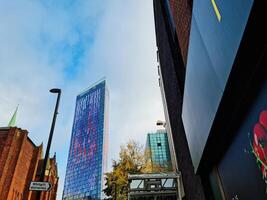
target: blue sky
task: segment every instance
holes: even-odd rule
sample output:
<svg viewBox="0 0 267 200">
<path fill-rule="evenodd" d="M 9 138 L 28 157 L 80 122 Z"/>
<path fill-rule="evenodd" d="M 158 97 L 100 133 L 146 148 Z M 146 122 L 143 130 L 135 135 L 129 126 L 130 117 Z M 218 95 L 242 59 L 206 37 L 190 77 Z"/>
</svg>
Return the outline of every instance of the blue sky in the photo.
<svg viewBox="0 0 267 200">
<path fill-rule="evenodd" d="M 58 163 L 60 180 L 58 192 L 58 200 L 62 194 L 72 123 L 74 114 L 75 98 L 78 93 L 103 77 L 106 77 L 110 94 L 109 135 L 109 166 L 112 159 L 117 159 L 120 146 L 131 138 L 145 144 L 146 133 L 156 129 L 155 123 L 157 119 L 163 119 L 163 110 L 158 82 L 152 0 L 106 0 L 60 0 L 56 1 L 48 0 L 0 0 L 0 94 L 0 126 L 6 126 L 18 103 L 20 104 L 17 121 L 18 126 L 29 131 L 29 137 L 38 145 L 42 142 L 46 145 L 48 135 L 51 123 L 56 97 L 48 92 L 49 88 L 58 87 L 62 89 L 62 97 L 51 150 L 51 155 L 56 151 Z"/>
</svg>

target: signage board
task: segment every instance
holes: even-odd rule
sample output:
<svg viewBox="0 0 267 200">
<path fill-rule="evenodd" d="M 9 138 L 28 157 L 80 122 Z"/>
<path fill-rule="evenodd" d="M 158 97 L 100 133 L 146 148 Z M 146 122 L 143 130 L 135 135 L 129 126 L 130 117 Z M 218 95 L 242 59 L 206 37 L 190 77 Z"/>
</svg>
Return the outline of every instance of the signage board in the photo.
<svg viewBox="0 0 267 200">
<path fill-rule="evenodd" d="M 52 184 L 48 182 L 40 182 L 32 181 L 30 184 L 29 190 L 34 191 L 48 191 L 52 189 Z"/>
</svg>

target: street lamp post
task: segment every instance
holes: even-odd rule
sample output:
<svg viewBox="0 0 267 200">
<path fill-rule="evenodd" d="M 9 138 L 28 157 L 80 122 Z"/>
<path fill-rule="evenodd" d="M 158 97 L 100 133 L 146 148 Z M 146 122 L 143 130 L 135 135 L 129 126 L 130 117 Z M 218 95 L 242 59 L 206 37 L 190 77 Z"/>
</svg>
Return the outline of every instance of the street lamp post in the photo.
<svg viewBox="0 0 267 200">
<path fill-rule="evenodd" d="M 55 93 L 58 94 L 55 108 L 52 122 L 50 132 L 47 146 L 45 156 L 44 161 L 41 172 L 40 179 L 41 182 L 44 181 L 45 176 L 45 172 L 48 158 L 49 158 L 49 154 L 52 140 L 54 129 L 56 121 L 57 113 L 58 115 L 58 110 L 60 99 L 61 93 L 61 89 L 55 88 L 54 88 L 50 90 L 51 93 Z M 41 192 L 38 192 L 37 199 L 39 199 L 40 200 L 41 196 Z"/>
<path fill-rule="evenodd" d="M 157 120 L 156 125 L 159 126 L 163 126 L 165 129 L 166 125 L 166 122 L 165 121 Z"/>
</svg>

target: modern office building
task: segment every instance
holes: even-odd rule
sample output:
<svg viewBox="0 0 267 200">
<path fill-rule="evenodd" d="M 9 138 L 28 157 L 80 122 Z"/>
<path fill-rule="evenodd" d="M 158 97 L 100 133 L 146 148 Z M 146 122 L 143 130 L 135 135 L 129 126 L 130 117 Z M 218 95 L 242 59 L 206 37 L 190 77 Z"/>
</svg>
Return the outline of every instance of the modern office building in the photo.
<svg viewBox="0 0 267 200">
<path fill-rule="evenodd" d="M 154 133 L 149 133 L 147 134 L 147 138 L 145 150 L 145 160 L 147 164 L 151 165 L 151 172 L 163 172 L 172 171 L 172 166 L 168 141 L 166 130 L 162 129 L 163 130 L 158 130 Z"/>
<path fill-rule="evenodd" d="M 67 166 L 64 187 L 63 198 L 64 200 L 77 199 L 82 200 L 93 199 L 97 200 L 102 198 L 102 191 L 104 183 L 104 172 L 106 171 L 107 159 L 107 143 L 108 121 L 108 91 L 106 85 L 106 81 L 103 80 L 96 83 L 88 89 L 78 95 L 76 101 L 76 106 L 72 131 L 71 141 L 70 146 Z"/>
<path fill-rule="evenodd" d="M 267 199 L 267 169 L 266 165 L 267 119 L 266 115 L 267 105 L 267 62 L 266 21 L 265 10 L 267 5 L 265 1 L 242 0 L 230 1 L 213 0 L 209 1 L 189 0 L 154 0 L 154 10 L 156 37 L 158 50 L 159 75 L 167 127 L 168 136 L 172 141 L 170 149 L 172 158 L 177 164 L 177 171 L 181 172 L 185 194 L 185 199 L 194 199 L 198 200 L 207 199 L 240 199 L 244 200 L 257 199 Z"/>
</svg>

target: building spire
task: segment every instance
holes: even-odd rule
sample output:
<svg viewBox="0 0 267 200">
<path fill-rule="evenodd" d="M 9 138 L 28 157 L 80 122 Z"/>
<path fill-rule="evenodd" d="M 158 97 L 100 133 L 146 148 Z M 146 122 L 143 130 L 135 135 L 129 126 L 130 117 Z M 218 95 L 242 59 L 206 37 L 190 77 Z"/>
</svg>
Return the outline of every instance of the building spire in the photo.
<svg viewBox="0 0 267 200">
<path fill-rule="evenodd" d="M 8 127 L 14 127 L 16 122 L 16 119 L 18 108 L 19 105 L 17 105 L 16 109 L 13 115 L 8 124 Z"/>
</svg>

